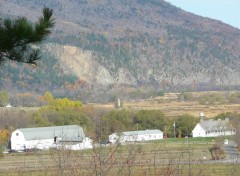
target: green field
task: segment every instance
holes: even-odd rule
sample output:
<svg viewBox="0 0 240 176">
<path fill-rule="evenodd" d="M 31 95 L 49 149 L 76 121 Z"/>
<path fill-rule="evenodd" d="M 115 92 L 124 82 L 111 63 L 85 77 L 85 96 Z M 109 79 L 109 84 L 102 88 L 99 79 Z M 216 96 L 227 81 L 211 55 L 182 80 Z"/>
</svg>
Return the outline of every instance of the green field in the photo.
<svg viewBox="0 0 240 176">
<path fill-rule="evenodd" d="M 153 142 L 139 143 L 134 143 L 126 145 L 118 145 L 103 147 L 97 147 L 92 150 L 77 151 L 63 150 L 58 150 L 40 151 L 24 153 L 14 153 L 4 154 L 4 157 L 0 159 L 0 175 L 10 175 L 14 176 L 21 175 L 33 176 L 42 175 L 123 175 L 164 175 L 162 176 L 178 175 L 215 176 L 228 175 L 235 176 L 240 175 L 240 165 L 235 163 L 216 161 L 211 160 L 209 149 L 216 139 L 214 138 L 190 138 L 176 139 L 165 139 Z"/>
</svg>

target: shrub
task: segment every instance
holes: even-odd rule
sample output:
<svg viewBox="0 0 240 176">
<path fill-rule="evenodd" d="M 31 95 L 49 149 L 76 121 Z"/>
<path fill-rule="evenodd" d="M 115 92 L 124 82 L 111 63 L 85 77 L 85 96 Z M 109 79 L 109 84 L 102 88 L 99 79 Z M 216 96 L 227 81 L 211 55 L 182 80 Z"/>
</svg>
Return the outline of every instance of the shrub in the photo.
<svg viewBox="0 0 240 176">
<path fill-rule="evenodd" d="M 199 97 L 199 99 L 198 99 L 200 104 L 222 104 L 224 101 L 223 97 L 219 94 L 215 93 L 211 93 L 213 94 L 206 94 Z"/>
<path fill-rule="evenodd" d="M 178 95 L 178 100 L 183 101 L 192 101 L 194 98 L 192 94 L 193 93 L 186 92 L 182 92 L 182 93 Z"/>
<path fill-rule="evenodd" d="M 224 159 L 226 157 L 225 154 L 224 150 L 223 149 L 223 138 L 219 138 L 215 141 L 217 142 L 213 144 L 209 151 L 210 151 L 211 155 L 213 160 L 217 160 Z"/>
<path fill-rule="evenodd" d="M 237 93 L 232 93 L 229 98 L 228 98 L 230 103 L 240 103 L 240 92 L 235 92 Z"/>
</svg>

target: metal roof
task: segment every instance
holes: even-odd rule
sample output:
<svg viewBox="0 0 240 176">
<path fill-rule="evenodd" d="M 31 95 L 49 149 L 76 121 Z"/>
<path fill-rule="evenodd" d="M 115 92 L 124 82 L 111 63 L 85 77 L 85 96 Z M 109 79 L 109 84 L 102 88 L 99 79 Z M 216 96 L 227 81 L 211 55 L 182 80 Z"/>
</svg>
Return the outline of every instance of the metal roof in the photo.
<svg viewBox="0 0 240 176">
<path fill-rule="evenodd" d="M 25 140 L 35 140 L 48 139 L 52 139 L 56 136 L 59 141 L 82 141 L 85 136 L 84 133 L 83 129 L 80 126 L 76 125 L 68 125 L 64 126 L 56 126 L 46 127 L 28 128 L 23 128 L 17 129 L 22 132 L 25 138 Z"/>
<path fill-rule="evenodd" d="M 211 120 L 203 120 L 199 123 L 202 128 L 206 131 L 210 131 L 223 130 L 232 130 L 234 129 L 231 124 L 230 124 L 228 119 L 224 120 L 217 119 L 219 120 L 215 120 L 209 119 Z"/>
<path fill-rule="evenodd" d="M 131 131 L 124 132 L 122 133 L 126 136 L 139 135 L 141 135 L 153 134 L 164 133 L 162 131 L 155 129 L 153 130 L 145 130 Z"/>
</svg>

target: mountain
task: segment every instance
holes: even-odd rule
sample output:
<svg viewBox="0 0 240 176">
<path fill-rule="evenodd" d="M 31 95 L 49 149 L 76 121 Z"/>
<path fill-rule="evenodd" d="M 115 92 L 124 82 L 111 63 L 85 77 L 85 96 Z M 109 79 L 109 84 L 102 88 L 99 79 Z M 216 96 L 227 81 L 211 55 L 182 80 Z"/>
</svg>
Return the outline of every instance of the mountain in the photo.
<svg viewBox="0 0 240 176">
<path fill-rule="evenodd" d="M 157 95 L 163 91 L 187 91 L 191 90 L 240 89 L 240 30 L 216 20 L 202 17 L 182 10 L 163 0 L 70 0 L 40 0 L 20 0 L 6 0 L 0 4 L 1 16 L 13 18 L 19 16 L 25 16 L 34 21 L 41 15 L 41 9 L 45 6 L 53 8 L 56 21 L 56 26 L 51 36 L 43 45 L 39 46 L 43 54 L 43 59 L 37 67 L 33 69 L 14 63 L 6 64 L 4 72 L 1 69 L 1 89 L 5 89 L 17 91 L 29 91 L 41 94 L 48 89 L 58 96 L 68 96 L 82 99 L 86 101 L 108 101 L 117 97 L 134 98 Z"/>
</svg>

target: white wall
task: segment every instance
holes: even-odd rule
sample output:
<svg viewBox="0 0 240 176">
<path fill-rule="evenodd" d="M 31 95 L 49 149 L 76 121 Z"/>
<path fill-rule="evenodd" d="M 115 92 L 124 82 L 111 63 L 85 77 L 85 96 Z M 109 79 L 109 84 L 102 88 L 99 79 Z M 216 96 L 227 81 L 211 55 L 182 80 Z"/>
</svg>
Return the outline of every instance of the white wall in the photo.
<svg viewBox="0 0 240 176">
<path fill-rule="evenodd" d="M 163 139 L 163 134 L 161 133 L 158 133 L 154 134 L 146 134 L 130 136 L 124 136 L 124 140 L 127 141 L 132 141 L 130 142 L 139 141 L 143 141 L 156 140 Z"/>
<path fill-rule="evenodd" d="M 235 133 L 235 131 L 229 130 L 231 131 L 227 130 L 225 131 L 224 129 L 214 130 L 210 132 L 206 132 L 200 125 L 199 122 L 195 127 L 192 132 L 193 133 L 193 137 L 216 137 L 221 136 L 234 135 Z"/>
<path fill-rule="evenodd" d="M 27 141 L 25 142 L 26 148 L 27 149 L 31 149 L 35 148 L 43 150 L 44 149 L 48 149 L 54 146 L 54 139 L 43 139 L 41 140 L 33 140 Z"/>
<path fill-rule="evenodd" d="M 120 139 L 119 137 L 116 133 L 112 133 L 114 134 L 109 135 L 109 140 L 111 143 L 115 143 L 119 140 L 120 143 L 129 142 L 143 141 L 156 140 L 163 139 L 163 133 L 150 134 L 146 134 L 132 135 L 125 136 L 123 133 L 121 137 L 120 135 Z"/>
<path fill-rule="evenodd" d="M 66 144 L 66 146 L 68 149 L 75 150 L 80 150 L 89 149 L 93 148 L 92 141 L 92 139 L 85 137 L 83 141 L 83 142 L 73 145 L 70 145 Z"/>
<path fill-rule="evenodd" d="M 119 137 L 116 133 L 112 133 L 114 134 L 109 135 L 109 142 L 114 143 L 118 142 L 116 141 L 119 140 Z"/>
<path fill-rule="evenodd" d="M 32 140 L 26 141 L 22 132 L 18 130 L 14 130 L 16 131 L 12 132 L 11 139 L 11 149 L 14 150 L 21 150 L 37 148 L 38 149 L 48 149 L 54 145 L 54 138 L 50 139 Z"/>
<path fill-rule="evenodd" d="M 237 133 L 235 131 L 231 130 L 225 130 L 227 131 L 223 130 L 215 130 L 217 131 L 213 131 L 211 132 L 206 134 L 206 137 L 214 137 L 223 136 L 234 135 Z"/>
<path fill-rule="evenodd" d="M 23 133 L 21 131 L 17 130 L 16 129 L 13 133 L 12 131 L 11 140 L 11 149 L 14 150 L 24 150 L 25 139 Z"/>
<path fill-rule="evenodd" d="M 195 127 L 192 132 L 193 133 L 193 137 L 205 137 L 206 135 L 205 130 L 201 127 L 199 123 L 198 123 Z"/>
</svg>

